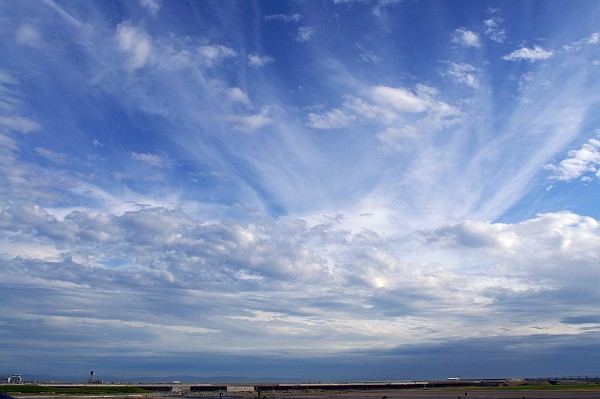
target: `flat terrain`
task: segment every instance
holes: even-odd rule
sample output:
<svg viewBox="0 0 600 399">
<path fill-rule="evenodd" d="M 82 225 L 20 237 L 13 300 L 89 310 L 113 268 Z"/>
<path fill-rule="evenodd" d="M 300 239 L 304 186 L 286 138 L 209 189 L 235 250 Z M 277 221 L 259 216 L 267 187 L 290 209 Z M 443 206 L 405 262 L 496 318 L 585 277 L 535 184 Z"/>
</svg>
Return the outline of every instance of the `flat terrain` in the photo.
<svg viewBox="0 0 600 399">
<path fill-rule="evenodd" d="M 433 388 L 395 389 L 349 389 L 329 390 L 313 389 L 299 390 L 295 389 L 285 390 L 274 390 L 264 389 L 259 396 L 257 392 L 248 391 L 244 392 L 227 392 L 223 391 L 221 396 L 218 391 L 208 392 L 175 393 L 167 392 L 149 392 L 137 387 L 97 386 L 68 388 L 58 387 L 14 386 L 0 386 L 0 392 L 6 392 L 18 399 L 600 399 L 600 384 L 580 384 L 578 385 L 534 385 L 490 387 L 455 387 Z"/>
<path fill-rule="evenodd" d="M 382 399 L 387 396 L 388 399 L 493 399 L 576 399 L 600 399 L 600 389 L 586 390 L 571 390 L 567 389 L 553 390 L 470 390 L 464 391 L 452 389 L 413 389 L 409 390 L 369 391 L 325 392 L 286 392 L 262 393 L 268 399 Z M 233 395 L 229 394 L 222 399 L 233 398 L 256 398 L 256 395 Z M 220 396 L 208 393 L 206 397 L 218 398 Z"/>
</svg>

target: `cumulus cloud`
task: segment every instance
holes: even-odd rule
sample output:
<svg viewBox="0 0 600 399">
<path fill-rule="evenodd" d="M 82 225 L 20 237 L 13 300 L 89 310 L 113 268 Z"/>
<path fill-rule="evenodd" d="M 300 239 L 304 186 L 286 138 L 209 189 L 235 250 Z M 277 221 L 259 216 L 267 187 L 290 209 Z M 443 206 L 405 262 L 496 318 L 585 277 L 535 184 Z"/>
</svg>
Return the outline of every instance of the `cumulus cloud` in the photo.
<svg viewBox="0 0 600 399">
<path fill-rule="evenodd" d="M 266 55 L 260 56 L 262 55 L 254 54 L 249 54 L 247 58 L 250 65 L 256 67 L 261 67 L 265 65 L 274 61 L 274 58 Z"/>
<path fill-rule="evenodd" d="M 16 247 L 0 256 L 4 268 L 0 284 L 6 284 L 16 277 L 32 291 L 44 296 L 57 289 L 61 294 L 61 324 L 42 306 L 14 314 L 42 319 L 58 331 L 67 330 L 84 338 L 87 325 L 100 325 L 111 330 L 118 325 L 124 335 L 139 327 L 152 333 L 140 346 L 151 349 L 160 342 L 164 347 L 191 350 L 202 340 L 209 340 L 213 349 L 222 352 L 226 347 L 284 349 L 309 334 L 315 343 L 301 348 L 324 351 L 354 348 L 357 343 L 391 347 L 400 341 L 407 344 L 433 343 L 441 337 L 455 336 L 454 326 L 476 316 L 478 323 L 460 334 L 462 338 L 480 339 L 497 336 L 502 317 L 511 317 L 511 330 L 502 332 L 504 336 L 536 335 L 541 325 L 549 335 L 581 332 L 585 325 L 564 322 L 569 317 L 590 315 L 599 298 L 594 286 L 600 245 L 600 228 L 597 220 L 570 213 L 547 214 L 516 224 L 501 224 L 475 220 L 451 224 L 401 240 L 368 231 L 353 233 L 344 229 L 335 218 L 311 224 L 301 219 L 286 217 L 270 219 L 263 216 L 247 223 L 203 221 L 179 209 L 147 208 L 118 215 L 76 210 L 60 218 L 38 205 L 4 206 L 0 211 L 0 237 L 4 242 L 37 244 L 48 243 L 62 249 L 62 254 L 51 259 L 36 258 L 36 252 L 15 255 Z M 577 263 L 565 278 L 563 267 Z M 260 326 L 263 334 L 243 334 Z M 14 301 L 20 310 L 30 302 Z M 559 293 L 560 303 L 546 300 Z M 81 314 L 82 299 L 89 313 Z M 113 311 L 107 313 L 96 311 L 107 306 Z M 268 287 L 268 299 L 260 294 Z M 187 295 L 172 295 L 174 289 Z M 589 281 L 584 291 L 581 281 Z M 430 245 L 421 247 L 424 240 Z"/>
<path fill-rule="evenodd" d="M 552 178 L 560 181 L 570 181 L 579 179 L 588 180 L 590 174 L 594 175 L 600 178 L 600 133 L 596 138 L 592 138 L 582 145 L 581 149 L 569 151 L 567 158 L 561 161 L 556 165 L 546 165 L 546 169 L 550 170 L 553 173 Z"/>
<path fill-rule="evenodd" d="M 148 34 L 147 34 L 142 30 L 127 23 L 122 23 L 117 26 L 116 34 L 119 46 L 121 50 L 128 54 L 128 66 L 132 69 L 138 69 L 143 67 L 147 62 L 151 56 L 152 52 L 152 42 Z"/>
<path fill-rule="evenodd" d="M 551 51 L 547 51 L 537 45 L 532 48 L 523 47 L 514 51 L 509 54 L 502 57 L 504 60 L 511 61 L 526 61 L 533 62 L 550 58 L 555 54 Z"/>
<path fill-rule="evenodd" d="M 479 37 L 475 32 L 465 29 L 457 29 L 453 32 L 451 42 L 466 47 L 480 47 L 481 45 Z"/>
</svg>

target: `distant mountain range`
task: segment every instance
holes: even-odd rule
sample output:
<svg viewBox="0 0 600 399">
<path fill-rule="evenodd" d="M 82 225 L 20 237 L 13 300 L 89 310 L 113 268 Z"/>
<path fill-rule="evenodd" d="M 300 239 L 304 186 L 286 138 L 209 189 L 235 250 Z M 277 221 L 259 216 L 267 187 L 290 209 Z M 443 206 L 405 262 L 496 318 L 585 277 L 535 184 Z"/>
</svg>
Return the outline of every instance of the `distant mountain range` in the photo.
<svg viewBox="0 0 600 399">
<path fill-rule="evenodd" d="M 254 378 L 239 376 L 199 376 L 181 375 L 165 376 L 161 377 L 153 376 L 126 377 L 122 376 L 104 375 L 96 374 L 94 378 L 98 381 L 117 383 L 171 383 L 174 381 L 180 381 L 184 383 L 238 383 L 261 382 L 275 382 L 279 383 L 286 382 L 309 382 L 302 379 L 286 379 L 271 377 L 266 377 Z M 32 374 L 22 373 L 24 382 L 45 382 L 68 383 L 84 383 L 88 381 L 89 375 L 84 376 L 37 374 Z M 0 376 L 9 376 L 14 373 L 0 373 Z"/>
</svg>

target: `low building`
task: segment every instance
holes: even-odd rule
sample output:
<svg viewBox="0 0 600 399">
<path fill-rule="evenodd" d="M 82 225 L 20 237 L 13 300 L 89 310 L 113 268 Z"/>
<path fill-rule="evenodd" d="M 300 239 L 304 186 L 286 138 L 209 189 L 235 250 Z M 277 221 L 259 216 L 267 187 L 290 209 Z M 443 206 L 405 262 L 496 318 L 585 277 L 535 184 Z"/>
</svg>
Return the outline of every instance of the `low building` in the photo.
<svg viewBox="0 0 600 399">
<path fill-rule="evenodd" d="M 0 377 L 0 383 L 3 384 L 20 384 L 23 382 L 22 375 L 20 374 L 14 374 L 9 377 Z"/>
</svg>

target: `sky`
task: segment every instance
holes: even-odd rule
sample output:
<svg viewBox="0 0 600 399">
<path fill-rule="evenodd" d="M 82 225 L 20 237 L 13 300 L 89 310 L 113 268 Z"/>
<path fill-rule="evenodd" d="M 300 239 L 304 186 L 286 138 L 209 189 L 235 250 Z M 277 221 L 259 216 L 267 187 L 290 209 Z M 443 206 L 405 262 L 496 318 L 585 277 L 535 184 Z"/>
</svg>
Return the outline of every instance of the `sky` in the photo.
<svg viewBox="0 0 600 399">
<path fill-rule="evenodd" d="M 0 373 L 86 377 L 95 369 L 97 379 L 186 376 L 323 381 L 600 375 L 600 49 L 600 3 L 594 1 L 290 0 L 98 0 L 0 0 L 0 304 Z"/>
</svg>

